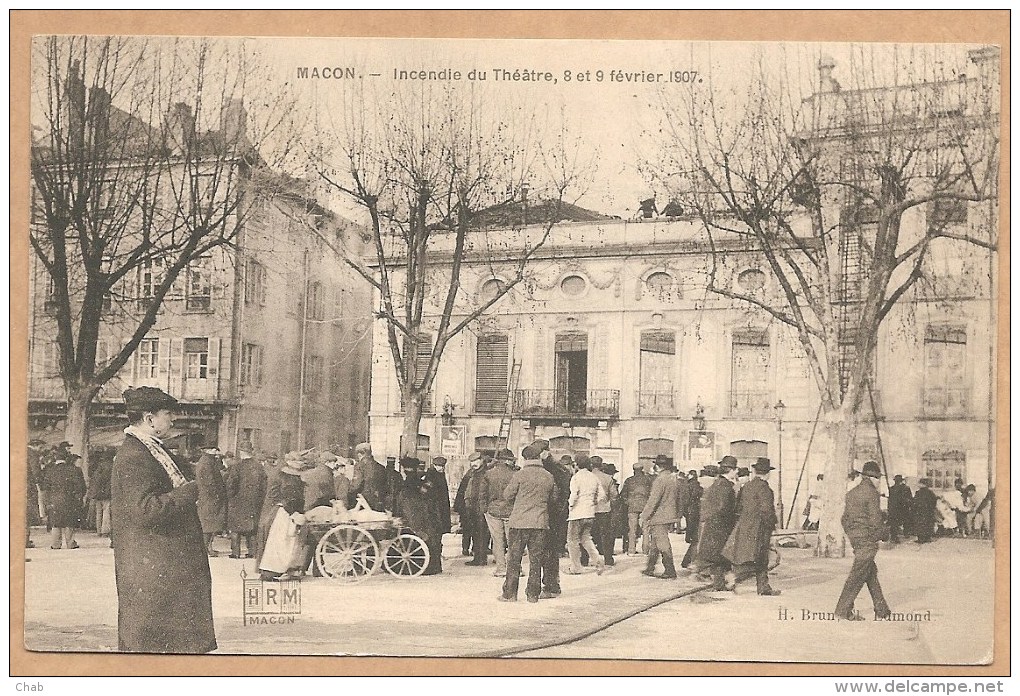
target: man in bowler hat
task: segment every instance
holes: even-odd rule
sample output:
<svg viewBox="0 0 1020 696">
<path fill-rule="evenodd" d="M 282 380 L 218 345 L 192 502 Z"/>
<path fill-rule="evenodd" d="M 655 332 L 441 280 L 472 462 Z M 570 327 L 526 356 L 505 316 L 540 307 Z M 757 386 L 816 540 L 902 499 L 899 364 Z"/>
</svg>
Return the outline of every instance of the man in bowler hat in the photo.
<svg viewBox="0 0 1020 696">
<path fill-rule="evenodd" d="M 860 483 L 847 493 L 844 512 L 841 519 L 843 528 L 853 547 L 854 561 L 835 610 L 837 618 L 852 620 L 863 620 L 859 613 L 854 611 L 854 601 L 865 583 L 873 600 L 876 620 L 887 618 L 891 612 L 882 592 L 875 561 L 883 531 L 879 493 L 874 481 L 881 477 L 881 469 L 875 461 L 867 461 L 862 468 Z"/>
<path fill-rule="evenodd" d="M 739 580 L 754 575 L 757 582 L 757 594 L 765 596 L 779 595 L 781 591 L 771 588 L 768 578 L 768 560 L 771 535 L 777 524 L 777 519 L 773 492 L 767 482 L 770 473 L 773 469 L 768 458 L 759 457 L 753 466 L 754 477 L 742 486 L 737 497 L 737 522 L 722 553 L 733 565 L 732 571 L 726 575 L 726 589 L 734 589 Z"/>
</svg>

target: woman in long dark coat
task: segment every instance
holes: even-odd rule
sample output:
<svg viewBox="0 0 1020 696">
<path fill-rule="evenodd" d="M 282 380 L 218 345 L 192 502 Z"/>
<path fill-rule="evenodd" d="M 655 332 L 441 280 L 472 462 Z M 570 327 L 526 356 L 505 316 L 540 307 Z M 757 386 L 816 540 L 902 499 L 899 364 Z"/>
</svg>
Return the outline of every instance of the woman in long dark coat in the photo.
<svg viewBox="0 0 1020 696">
<path fill-rule="evenodd" d="M 217 648 L 213 622 L 210 569 L 197 509 L 198 484 L 188 478 L 189 473 L 164 450 L 157 438 L 169 431 L 173 424 L 169 409 L 176 407 L 176 400 L 156 388 L 142 387 L 124 392 L 131 425 L 116 457 L 112 473 L 111 498 L 115 568 L 119 605 L 118 622 L 119 650 L 129 652 L 164 653 L 205 653 Z"/>
<path fill-rule="evenodd" d="M 47 514 L 51 528 L 51 549 L 60 549 L 62 542 L 70 549 L 77 549 L 78 545 L 74 538 L 75 529 L 80 525 L 80 520 L 83 510 L 83 498 L 86 492 L 86 486 L 82 472 L 73 462 L 78 456 L 67 457 L 61 456 L 43 470 L 43 488 L 47 493 Z"/>
<path fill-rule="evenodd" d="M 256 552 L 255 535 L 257 529 L 260 512 L 265 493 L 267 477 L 263 468 L 255 459 L 249 456 L 242 458 L 228 469 L 225 479 L 227 491 L 227 528 L 231 534 L 231 558 L 240 558 L 241 536 L 245 538 L 247 558 L 252 558 Z"/>
<path fill-rule="evenodd" d="M 206 453 L 201 456 L 196 466 L 196 479 L 199 489 L 199 494 L 197 506 L 207 551 L 210 556 L 216 556 L 211 546 L 216 534 L 223 532 L 227 529 L 227 492 L 221 471 L 219 457 L 213 454 Z"/>
</svg>

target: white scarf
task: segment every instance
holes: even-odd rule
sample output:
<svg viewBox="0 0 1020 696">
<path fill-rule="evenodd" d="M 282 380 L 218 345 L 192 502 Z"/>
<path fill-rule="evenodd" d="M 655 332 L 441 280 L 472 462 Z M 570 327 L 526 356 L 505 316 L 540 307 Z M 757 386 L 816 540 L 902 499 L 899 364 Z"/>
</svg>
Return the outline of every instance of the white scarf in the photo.
<svg viewBox="0 0 1020 696">
<path fill-rule="evenodd" d="M 168 452 L 164 449 L 160 440 L 154 436 L 144 432 L 132 425 L 127 427 L 124 431 L 126 435 L 132 436 L 139 440 L 167 473 L 174 488 L 176 488 L 188 482 Z"/>
</svg>

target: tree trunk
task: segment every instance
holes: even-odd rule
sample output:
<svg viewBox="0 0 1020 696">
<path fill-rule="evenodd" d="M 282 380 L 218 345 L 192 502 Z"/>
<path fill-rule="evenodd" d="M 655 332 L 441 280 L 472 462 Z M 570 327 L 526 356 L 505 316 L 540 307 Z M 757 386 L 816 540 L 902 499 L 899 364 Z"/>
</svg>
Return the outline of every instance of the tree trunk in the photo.
<svg viewBox="0 0 1020 696">
<path fill-rule="evenodd" d="M 842 406 L 826 415 L 826 426 L 831 448 L 824 472 L 823 501 L 823 510 L 819 526 L 819 542 L 818 555 L 824 557 L 844 557 L 846 550 L 841 522 L 847 489 L 847 477 L 852 465 L 853 457 L 853 447 L 856 434 L 857 416 L 845 401 Z"/>
<path fill-rule="evenodd" d="M 402 431 L 400 443 L 400 457 L 417 457 L 417 442 L 420 422 L 422 417 L 424 393 L 404 394 L 404 414 Z"/>
<path fill-rule="evenodd" d="M 89 476 L 88 464 L 89 460 L 88 452 L 89 440 L 88 425 L 94 393 L 89 390 L 77 392 L 71 392 L 68 398 L 67 407 L 67 417 L 65 427 L 65 438 L 71 445 L 72 452 L 81 456 L 81 469 L 87 483 Z"/>
</svg>

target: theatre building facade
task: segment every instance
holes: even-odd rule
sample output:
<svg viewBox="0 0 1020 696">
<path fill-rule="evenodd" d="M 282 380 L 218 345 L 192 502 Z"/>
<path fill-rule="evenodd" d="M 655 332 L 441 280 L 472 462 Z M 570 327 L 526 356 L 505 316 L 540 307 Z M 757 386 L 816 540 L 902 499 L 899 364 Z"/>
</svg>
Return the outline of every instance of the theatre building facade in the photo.
<svg viewBox="0 0 1020 696">
<path fill-rule="evenodd" d="M 830 451 L 819 410 L 819 391 L 794 333 L 765 311 L 707 290 L 708 271 L 715 265 L 715 284 L 778 303 L 782 291 L 763 260 L 744 240 L 716 238 L 714 258 L 701 222 L 680 218 L 627 221 L 560 222 L 528 266 L 529 276 L 446 347 L 419 432 L 418 447 L 423 458 L 446 454 L 455 473 L 472 450 L 494 450 L 508 397 L 512 419 L 508 446 L 516 452 L 535 437 L 549 440 L 555 454 L 586 452 L 616 464 L 621 482 L 636 464 L 664 454 L 682 469 L 696 469 L 729 453 L 746 466 L 762 455 L 781 465 L 782 495 L 786 511 L 802 506 Z M 968 291 L 936 299 L 906 298 L 885 322 L 879 339 L 871 390 L 864 405 L 858 437 L 858 459 L 884 459 L 890 475 L 933 476 L 936 488 L 949 487 L 957 475 L 985 490 L 991 482 L 992 404 L 991 382 L 993 309 L 989 277 L 995 255 L 946 243 L 937 258 L 967 278 Z M 383 322 L 375 322 L 370 430 L 378 455 L 398 453 L 402 424 L 401 404 Z M 469 256 L 462 277 L 463 292 L 480 303 L 503 282 L 498 263 Z"/>
</svg>

